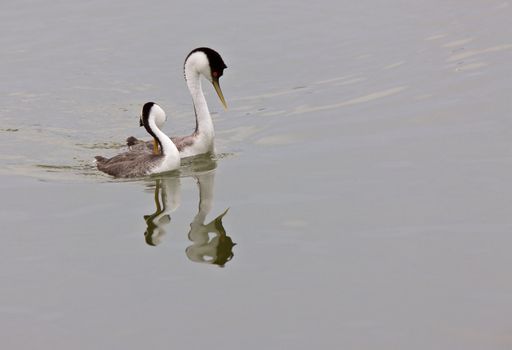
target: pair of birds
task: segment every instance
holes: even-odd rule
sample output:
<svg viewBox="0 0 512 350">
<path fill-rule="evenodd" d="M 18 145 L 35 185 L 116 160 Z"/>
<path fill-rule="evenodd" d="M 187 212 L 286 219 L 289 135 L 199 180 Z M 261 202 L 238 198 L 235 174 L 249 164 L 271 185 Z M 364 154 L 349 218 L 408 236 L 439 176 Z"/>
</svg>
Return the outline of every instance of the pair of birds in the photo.
<svg viewBox="0 0 512 350">
<path fill-rule="evenodd" d="M 136 177 L 165 172 L 178 169 L 181 163 L 180 159 L 206 153 L 214 152 L 214 132 L 213 123 L 201 85 L 201 75 L 212 83 L 223 106 L 228 109 L 219 83 L 219 79 L 227 67 L 219 54 L 211 48 L 201 47 L 191 51 L 185 60 L 184 67 L 185 79 L 193 101 L 196 123 L 195 131 L 189 136 L 169 138 L 161 129 L 167 118 L 164 110 L 157 104 L 153 102 L 148 102 L 143 106 L 140 118 L 140 123 L 153 138 L 153 142 L 147 142 L 130 137 L 126 140 L 130 150 L 109 159 L 101 156 L 95 156 L 97 166 L 99 170 L 115 177 Z"/>
</svg>

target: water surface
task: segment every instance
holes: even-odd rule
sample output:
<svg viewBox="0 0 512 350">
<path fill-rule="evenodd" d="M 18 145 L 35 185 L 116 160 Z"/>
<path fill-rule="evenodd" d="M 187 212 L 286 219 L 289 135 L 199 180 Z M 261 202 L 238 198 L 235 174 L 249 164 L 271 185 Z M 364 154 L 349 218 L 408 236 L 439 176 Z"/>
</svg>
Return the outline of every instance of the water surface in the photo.
<svg viewBox="0 0 512 350">
<path fill-rule="evenodd" d="M 348 2 L 188 2 L 10 1 L 0 4 L 1 81 L 0 86 L 0 216 L 1 238 L 0 337 L 5 349 L 167 349 L 171 348 L 274 349 L 348 348 L 353 349 L 509 349 L 512 306 L 511 258 L 512 166 L 510 100 L 512 46 L 510 2 L 498 1 Z M 204 85 L 217 132 L 217 156 L 185 165 L 180 172 L 154 178 L 117 181 L 94 170 L 92 156 L 120 153 L 126 136 L 146 137 L 136 118 L 143 103 L 152 100 L 164 106 L 170 118 L 164 130 L 173 135 L 190 133 L 194 125 L 191 102 L 183 78 L 182 61 L 192 48 L 205 45 L 218 49 L 229 66 L 220 82 L 230 108 L 224 112 L 211 86 Z"/>
</svg>

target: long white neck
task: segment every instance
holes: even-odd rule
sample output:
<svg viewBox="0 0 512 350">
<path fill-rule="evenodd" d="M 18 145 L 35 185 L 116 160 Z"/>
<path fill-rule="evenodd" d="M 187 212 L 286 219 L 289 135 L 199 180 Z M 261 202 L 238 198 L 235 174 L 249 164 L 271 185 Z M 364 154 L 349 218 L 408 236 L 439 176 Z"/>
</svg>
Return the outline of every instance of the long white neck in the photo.
<svg viewBox="0 0 512 350">
<path fill-rule="evenodd" d="M 209 140 L 213 140 L 214 136 L 214 131 L 213 122 L 208 107 L 202 88 L 200 74 L 197 70 L 195 70 L 192 64 L 185 66 L 185 76 L 188 88 L 193 100 L 196 117 L 196 134 Z"/>
<path fill-rule="evenodd" d="M 151 130 L 154 134 L 158 140 L 160 144 L 162 149 L 162 153 L 165 158 L 174 159 L 180 159 L 179 151 L 175 145 L 168 136 L 159 129 L 155 122 L 154 118 L 152 118 L 147 122 L 149 122 L 149 126 Z"/>
</svg>

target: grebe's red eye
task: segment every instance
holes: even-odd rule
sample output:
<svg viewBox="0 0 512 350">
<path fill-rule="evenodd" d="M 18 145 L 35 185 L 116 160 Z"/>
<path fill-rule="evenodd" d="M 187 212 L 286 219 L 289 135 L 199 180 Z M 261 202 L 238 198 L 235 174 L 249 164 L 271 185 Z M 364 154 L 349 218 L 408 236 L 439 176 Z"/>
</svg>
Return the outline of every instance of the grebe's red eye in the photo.
<svg viewBox="0 0 512 350">
<path fill-rule="evenodd" d="M 213 71 L 215 72 L 212 72 L 212 76 L 215 78 L 219 77 L 218 76 L 218 72 L 217 71 Z"/>
</svg>

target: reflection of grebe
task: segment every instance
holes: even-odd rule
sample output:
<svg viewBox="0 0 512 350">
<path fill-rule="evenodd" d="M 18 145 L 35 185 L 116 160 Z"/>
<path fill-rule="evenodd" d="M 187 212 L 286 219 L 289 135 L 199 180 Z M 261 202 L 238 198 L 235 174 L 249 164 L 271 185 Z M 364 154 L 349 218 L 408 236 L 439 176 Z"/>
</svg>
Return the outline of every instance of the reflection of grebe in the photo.
<svg viewBox="0 0 512 350">
<path fill-rule="evenodd" d="M 230 237 L 226 235 L 226 232 L 223 226 L 222 219 L 227 213 L 228 209 L 207 224 L 204 223 L 207 216 L 211 210 L 213 202 L 213 191 L 214 177 L 215 173 L 213 171 L 194 176 L 198 182 L 200 198 L 198 212 L 191 224 L 188 237 L 194 243 L 186 249 L 186 254 L 191 261 L 213 264 L 223 267 L 225 263 L 231 260 L 234 255 L 232 250 L 235 245 Z M 209 238 L 212 233 L 213 237 Z"/>
<path fill-rule="evenodd" d="M 156 210 L 153 214 L 143 216 L 147 224 L 147 228 L 144 234 L 146 243 L 153 246 L 160 244 L 163 237 L 166 233 L 165 226 L 168 225 L 171 219 L 169 214 L 175 211 L 179 206 L 181 201 L 180 186 L 180 177 L 165 177 L 156 180 L 155 191 L 155 199 Z"/>
<path fill-rule="evenodd" d="M 194 243 L 186 249 L 186 255 L 191 261 L 218 265 L 222 267 L 233 258 L 233 248 L 236 244 L 226 233 L 222 220 L 227 213 L 228 209 L 207 224 L 204 223 L 212 208 L 213 200 L 214 170 L 216 166 L 215 162 L 210 161 L 209 163 L 200 163 L 199 168 L 203 169 L 207 168 L 208 172 L 192 175 L 197 181 L 199 189 L 199 210 L 191 223 L 188 238 Z M 154 198 L 156 210 L 153 214 L 144 216 L 147 228 L 144 234 L 146 243 L 151 246 L 155 246 L 161 243 L 163 237 L 166 233 L 166 227 L 171 221 L 170 214 L 178 208 L 181 202 L 180 183 L 180 177 L 163 177 L 156 180 Z"/>
</svg>

